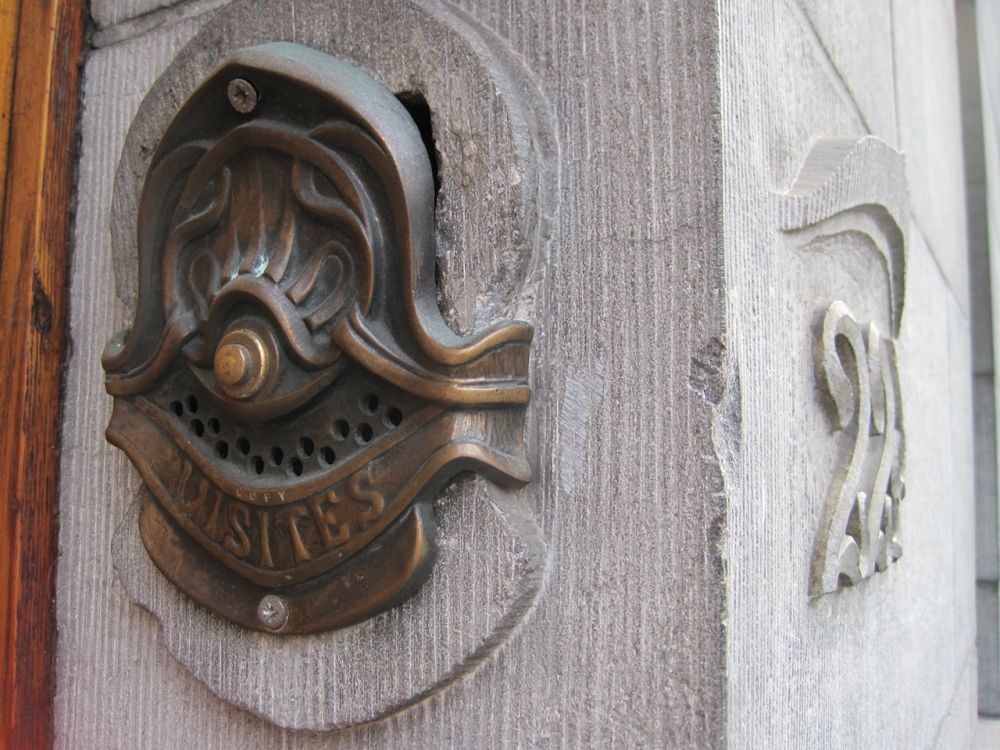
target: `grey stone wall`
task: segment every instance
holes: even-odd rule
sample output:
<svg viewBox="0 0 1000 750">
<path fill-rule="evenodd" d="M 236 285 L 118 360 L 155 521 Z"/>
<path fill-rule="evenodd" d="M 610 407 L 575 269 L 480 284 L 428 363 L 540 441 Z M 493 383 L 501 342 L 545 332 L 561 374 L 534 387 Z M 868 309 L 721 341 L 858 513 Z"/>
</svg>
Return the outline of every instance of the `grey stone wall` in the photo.
<svg viewBox="0 0 1000 750">
<path fill-rule="evenodd" d="M 956 4 L 956 13 L 962 96 L 970 278 L 970 312 L 972 327 L 972 344 L 976 509 L 976 535 L 978 690 L 979 713 L 990 716 L 1000 715 L 1000 609 L 997 593 L 1000 564 L 998 508 L 995 375 L 992 316 L 991 263 L 988 226 L 989 200 L 987 196 L 983 88 L 990 82 L 991 29 L 982 28 L 984 49 L 981 56 L 978 42 L 977 3 L 963 0 Z M 990 12 L 988 3 L 980 3 L 987 22 Z"/>
<path fill-rule="evenodd" d="M 723 389 L 724 289 L 722 279 L 716 14 L 708 1 L 654 6 L 611 2 L 581 10 L 571 3 L 469 3 L 462 7 L 440 2 L 324 3 L 320 2 L 234 2 L 207 16 L 190 2 L 125 20 L 133 4 L 103 4 L 107 20 L 86 69 L 79 215 L 73 273 L 73 355 L 68 382 L 59 575 L 57 733 L 61 747 L 546 747 L 723 746 L 725 733 L 724 589 L 721 549 L 725 507 L 710 423 Z M 139 481 L 129 464 L 102 440 L 111 401 L 103 393 L 98 357 L 106 338 L 127 324 L 128 285 L 116 296 L 109 221 L 125 227 L 128 213 L 110 214 L 133 199 L 159 116 L 232 47 L 284 38 L 337 53 L 394 82 L 407 65 L 435 70 L 421 83 L 433 87 L 469 75 L 466 53 L 442 36 L 411 36 L 388 45 L 392 24 L 425 13 L 462 18 L 495 36 L 470 48 L 480 57 L 500 43 L 534 75 L 555 126 L 558 151 L 557 207 L 549 218 L 551 241 L 538 265 L 533 421 L 534 482 L 511 498 L 500 497 L 481 480 L 458 482 L 442 497 L 437 509 L 451 555 L 467 571 L 511 541 L 476 534 L 480 517 L 518 504 L 537 518 L 547 545 L 544 587 L 532 610 L 496 653 L 450 676 L 432 697 L 393 717 L 332 735 L 286 731 L 218 699 L 206 686 L 237 680 L 243 703 L 280 718 L 296 715 L 295 693 L 278 688 L 257 670 L 227 674 L 215 640 L 223 626 L 206 627 L 184 599 L 168 590 L 141 600 L 164 621 L 186 624 L 161 635 L 157 618 L 133 604 L 111 569 L 111 537 L 127 518 Z M 482 259 L 512 244 L 501 199 L 520 177 L 497 167 L 488 150 L 502 130 L 479 129 L 437 107 L 445 218 L 453 231 L 442 248 L 443 294 L 455 326 L 477 326 L 495 291 Z M 356 637 L 368 666 L 345 677 L 359 693 L 430 670 L 488 613 L 479 611 L 488 592 L 459 568 L 450 594 L 437 571 L 411 602 L 379 619 L 380 629 L 402 628 L 392 651 Z M 137 107 L 161 74 L 165 74 L 129 142 L 118 197 L 112 197 L 112 176 Z M 336 689 L 338 673 L 319 667 L 302 680 Z M 439 626 L 422 629 L 407 607 L 438 611 Z M 171 651 L 205 658 L 189 673 Z M 493 211 L 499 220 L 467 225 L 467 216 Z M 482 85 L 476 93 L 490 103 L 498 90 Z M 501 594 L 512 575 L 496 569 Z"/>
<path fill-rule="evenodd" d="M 115 169 L 140 104 L 164 72 L 165 99 L 183 99 L 187 78 L 248 39 L 294 39 L 362 60 L 380 50 L 344 19 L 369 11 L 367 4 L 329 3 L 348 10 L 321 23 L 290 12 L 308 2 L 93 0 L 96 48 L 87 59 L 72 296 L 72 336 L 62 468 L 56 717 L 60 748 L 187 747 L 969 747 L 976 693 L 971 344 L 955 12 L 947 0 L 802 0 L 587 4 L 493 0 L 375 4 L 382 14 L 415 8 L 467 14 L 533 74 L 557 133 L 558 193 L 535 311 L 534 482 L 517 498 L 500 498 L 481 480 L 452 486 L 436 508 L 457 560 L 497 541 L 470 533 L 483 516 L 512 501 L 538 520 L 547 547 L 543 588 L 526 619 L 479 668 L 406 711 L 371 724 L 324 734 L 289 731 L 232 706 L 210 690 L 212 660 L 198 678 L 171 655 L 179 641 L 211 653 L 213 633 L 167 594 L 143 604 L 191 627 L 164 636 L 156 617 L 132 603 L 111 565 L 111 538 L 128 515 L 141 482 L 125 458 L 103 441 L 109 410 L 99 360 L 106 339 L 129 323 L 128 290 L 116 294 L 110 226 Z M 899 561 L 852 587 L 810 599 L 810 579 L 823 507 L 844 453 L 843 435 L 833 428 L 812 361 L 817 311 L 838 298 L 895 342 L 906 447 Z M 818 209 L 833 216 L 782 224 L 800 170 L 820 138 L 852 144 L 872 135 L 905 160 L 862 163 Z M 456 209 L 452 227 L 473 246 L 447 245 L 443 285 L 457 326 L 478 325 L 483 269 L 463 260 L 491 256 L 503 220 L 465 228 Z M 383 682 L 453 644 L 475 620 L 478 592 L 448 594 L 432 576 L 426 594 L 455 620 L 438 631 L 404 633 L 405 656 L 372 660 L 370 680 Z M 894 204 L 904 194 L 902 275 L 891 277 L 893 246 L 859 206 Z M 464 145 L 477 142 L 459 122 L 441 132 L 445 170 L 461 173 Z M 254 675 L 259 704 L 284 700 L 266 680 Z M 489 170 L 476 166 L 464 176 L 475 182 Z M 404 631 L 413 617 L 388 615 Z"/>
<path fill-rule="evenodd" d="M 978 2 L 975 9 L 979 74 L 981 154 L 980 163 L 968 167 L 970 219 L 969 228 L 970 254 L 979 260 L 988 257 L 988 262 L 979 261 L 981 267 L 988 266 L 991 290 L 1000 289 L 1000 182 L 1000 54 L 996 42 L 1000 29 L 1000 13 L 995 3 Z M 997 510 L 998 501 L 995 485 L 984 487 L 984 501 L 978 506 L 977 525 L 977 571 L 981 582 L 977 588 L 980 641 L 979 648 L 988 661 L 980 661 L 980 711 L 993 716 L 1000 715 L 1000 610 L 997 593 L 997 580 L 1000 576 Z M 976 337 L 976 388 L 985 392 L 992 385 L 994 404 L 997 400 L 996 379 L 984 377 L 985 357 L 996 351 L 1000 330 L 992 326 L 992 345 Z M 1000 311 L 1000 295 L 994 292 L 990 297 L 994 321 Z M 992 456 L 984 456 L 984 463 L 997 462 L 997 445 L 994 441 Z M 990 415 L 977 416 L 977 421 L 987 422 Z M 989 451 L 990 443 L 983 440 L 984 451 Z M 981 434 L 977 425 L 977 437 Z"/>
<path fill-rule="evenodd" d="M 728 574 L 728 738 L 731 747 L 969 747 L 975 710 L 974 587 L 970 341 L 960 117 L 954 10 L 949 2 L 748 2 L 723 3 L 722 41 L 725 249 L 729 326 L 739 388 L 739 428 L 722 421 L 716 431 L 732 448 L 732 460 L 724 472 L 729 493 Z M 874 310 L 866 319 L 880 320 L 885 293 L 882 270 L 867 264 L 864 253 L 832 234 L 827 246 L 806 249 L 776 226 L 772 201 L 789 190 L 816 139 L 858 138 L 874 135 L 904 153 L 909 206 L 902 327 L 897 340 L 906 452 L 906 499 L 900 504 L 902 560 L 857 585 L 809 600 L 809 573 L 824 497 L 841 460 L 813 366 L 814 315 L 832 298 Z"/>
</svg>

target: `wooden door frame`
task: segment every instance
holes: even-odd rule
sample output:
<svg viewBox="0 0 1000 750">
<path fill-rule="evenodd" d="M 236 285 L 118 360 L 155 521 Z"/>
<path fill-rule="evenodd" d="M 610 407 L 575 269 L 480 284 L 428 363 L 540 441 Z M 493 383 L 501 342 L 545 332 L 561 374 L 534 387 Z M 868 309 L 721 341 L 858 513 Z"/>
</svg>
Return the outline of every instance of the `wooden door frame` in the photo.
<svg viewBox="0 0 1000 750">
<path fill-rule="evenodd" d="M 53 671 L 55 654 L 55 587 L 63 366 L 67 351 L 68 265 L 73 213 L 80 75 L 87 15 L 84 0 L 0 0 L 0 172 L 4 177 L 0 190 L 0 364 L 0 599 L 5 607 L 0 622 L 0 744 L 14 748 L 48 747 L 52 744 Z"/>
</svg>

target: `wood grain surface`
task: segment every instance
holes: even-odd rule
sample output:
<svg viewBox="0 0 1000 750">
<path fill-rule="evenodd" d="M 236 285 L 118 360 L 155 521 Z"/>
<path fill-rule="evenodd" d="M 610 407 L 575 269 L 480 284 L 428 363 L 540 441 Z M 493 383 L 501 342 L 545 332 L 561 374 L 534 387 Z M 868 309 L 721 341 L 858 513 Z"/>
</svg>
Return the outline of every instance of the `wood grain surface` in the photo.
<svg viewBox="0 0 1000 750">
<path fill-rule="evenodd" d="M 5 612 L 0 621 L 0 739 L 9 747 L 43 747 L 51 744 L 52 665 L 55 653 L 54 592 L 58 495 L 60 400 L 68 298 L 66 286 L 75 157 L 73 149 L 78 97 L 78 65 L 83 45 L 84 15 L 82 3 L 58 0 L 47 3 L 9 1 L 0 6 L 0 171 L 5 171 L 2 234 L 0 238 L 0 319 L 4 324 L 0 343 L 0 402 L 3 406 L 0 434 L 0 596 Z"/>
<path fill-rule="evenodd" d="M 12 105 L 11 99 L 13 87 L 18 20 L 20 13 L 20 0 L 1 0 L 0 5 L 0 175 L 5 175 L 7 166 Z M 4 204 L 6 179 L 1 179 L 0 184 L 0 210 Z"/>
</svg>

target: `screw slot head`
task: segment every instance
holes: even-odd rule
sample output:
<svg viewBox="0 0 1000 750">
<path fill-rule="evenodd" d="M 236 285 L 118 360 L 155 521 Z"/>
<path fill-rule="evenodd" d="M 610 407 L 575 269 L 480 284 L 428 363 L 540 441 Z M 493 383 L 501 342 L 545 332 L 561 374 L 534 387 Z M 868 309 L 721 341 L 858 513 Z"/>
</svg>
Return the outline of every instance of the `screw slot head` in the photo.
<svg viewBox="0 0 1000 750">
<path fill-rule="evenodd" d="M 279 596 L 274 594 L 267 594 L 260 601 L 257 610 L 258 619 L 265 628 L 272 631 L 277 631 L 284 627 L 287 622 L 289 614 L 289 610 L 286 601 Z"/>
<path fill-rule="evenodd" d="M 252 112 L 257 108 L 259 101 L 259 96 L 254 86 L 247 80 L 240 78 L 235 78 L 228 83 L 227 92 L 228 99 L 232 107 L 238 112 L 244 114 L 248 114 Z"/>
</svg>

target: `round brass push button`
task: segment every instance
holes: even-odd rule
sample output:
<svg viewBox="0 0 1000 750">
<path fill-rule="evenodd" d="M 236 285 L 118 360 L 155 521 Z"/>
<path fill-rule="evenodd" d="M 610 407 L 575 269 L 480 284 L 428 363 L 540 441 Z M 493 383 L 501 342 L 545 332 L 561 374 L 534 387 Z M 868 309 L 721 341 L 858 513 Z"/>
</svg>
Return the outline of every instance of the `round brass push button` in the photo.
<svg viewBox="0 0 1000 750">
<path fill-rule="evenodd" d="M 265 343 L 255 331 L 242 329 L 228 332 L 220 342 L 214 358 L 214 371 L 216 379 L 223 391 L 230 397 L 242 400 L 250 398 L 260 391 L 267 380 L 272 366 L 270 353 Z"/>
<path fill-rule="evenodd" d="M 242 345 L 237 343 L 229 343 L 219 348 L 215 358 L 215 371 L 220 384 L 226 387 L 235 387 L 241 384 L 251 376 L 253 365 L 250 351 Z"/>
</svg>

